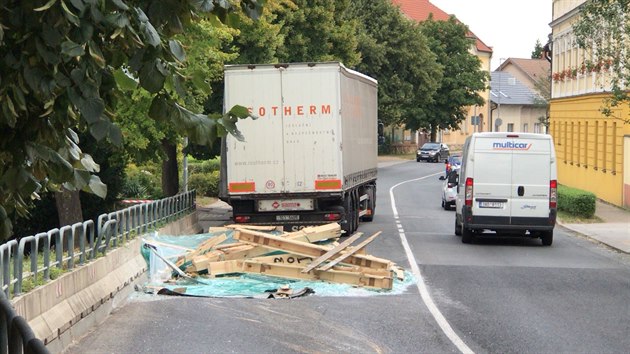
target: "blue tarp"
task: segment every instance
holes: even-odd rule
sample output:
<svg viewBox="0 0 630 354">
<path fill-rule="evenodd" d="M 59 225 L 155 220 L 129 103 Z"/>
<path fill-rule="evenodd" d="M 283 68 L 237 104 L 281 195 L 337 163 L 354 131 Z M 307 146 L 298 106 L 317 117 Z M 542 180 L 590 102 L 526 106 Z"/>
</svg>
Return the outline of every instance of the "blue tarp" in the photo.
<svg viewBox="0 0 630 354">
<path fill-rule="evenodd" d="M 416 285 L 416 280 L 410 271 L 405 271 L 405 276 L 403 282 L 395 278 L 392 290 L 382 290 L 359 287 L 322 281 L 308 281 L 249 274 L 237 274 L 233 276 L 228 276 L 212 278 L 197 277 L 195 282 L 180 278 L 176 283 L 166 282 L 171 278 L 172 270 L 149 250 L 143 247 L 142 252 L 149 266 L 149 288 L 166 288 L 172 290 L 185 288 L 185 294 L 189 295 L 215 297 L 259 297 L 269 290 L 274 290 L 286 285 L 295 291 L 308 287 L 315 291 L 315 296 L 362 296 L 395 295 L 404 293 L 410 285 Z M 163 257 L 175 263 L 177 257 L 186 253 L 182 247 L 193 249 L 209 238 L 225 233 L 224 232 L 179 236 L 153 234 L 143 239 L 157 246 L 157 252 Z M 236 242 L 232 237 L 232 231 L 226 232 L 228 238 L 224 243 Z"/>
</svg>

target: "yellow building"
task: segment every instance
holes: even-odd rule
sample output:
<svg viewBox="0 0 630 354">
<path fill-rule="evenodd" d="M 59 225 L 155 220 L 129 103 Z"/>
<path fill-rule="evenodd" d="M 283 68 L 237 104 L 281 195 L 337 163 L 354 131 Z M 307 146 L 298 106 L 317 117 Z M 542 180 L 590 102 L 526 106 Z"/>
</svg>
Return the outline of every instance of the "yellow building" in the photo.
<svg viewBox="0 0 630 354">
<path fill-rule="evenodd" d="M 585 51 L 577 47 L 572 27 L 579 15 L 579 6 L 586 0 L 553 0 L 552 39 L 552 98 L 550 104 L 550 130 L 555 142 L 558 161 L 558 179 L 561 184 L 590 191 L 596 194 L 598 198 L 619 206 L 630 206 L 630 124 L 624 124 L 623 120 L 604 116 L 600 111 L 608 94 L 609 71 L 604 67 L 589 71 L 584 65 Z M 626 105 L 613 113 L 614 117 L 628 117 L 630 113 Z"/>
</svg>

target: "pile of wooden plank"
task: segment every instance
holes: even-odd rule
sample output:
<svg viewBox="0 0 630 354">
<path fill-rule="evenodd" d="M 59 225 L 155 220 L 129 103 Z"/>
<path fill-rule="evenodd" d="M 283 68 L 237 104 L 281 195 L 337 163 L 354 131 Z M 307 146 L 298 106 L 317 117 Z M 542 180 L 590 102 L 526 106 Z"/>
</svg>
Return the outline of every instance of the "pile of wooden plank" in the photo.
<svg viewBox="0 0 630 354">
<path fill-rule="evenodd" d="M 351 245 L 363 237 L 362 233 L 356 233 L 340 243 L 336 241 L 342 236 L 339 224 L 331 223 L 322 226 L 308 227 L 296 232 L 284 233 L 272 226 L 257 226 L 231 225 L 221 228 L 210 228 L 210 232 L 220 234 L 206 240 L 195 249 L 187 251 L 174 265 L 192 277 L 204 274 L 211 277 L 242 273 L 258 274 L 289 279 L 304 280 L 318 280 L 336 283 L 345 283 L 355 286 L 382 289 L 392 289 L 394 278 L 402 279 L 404 272 L 391 261 L 366 254 L 365 247 L 380 235 L 380 231 L 353 246 Z M 225 242 L 231 230 L 233 240 Z M 329 241 L 328 244 L 320 244 L 324 241 Z"/>
</svg>

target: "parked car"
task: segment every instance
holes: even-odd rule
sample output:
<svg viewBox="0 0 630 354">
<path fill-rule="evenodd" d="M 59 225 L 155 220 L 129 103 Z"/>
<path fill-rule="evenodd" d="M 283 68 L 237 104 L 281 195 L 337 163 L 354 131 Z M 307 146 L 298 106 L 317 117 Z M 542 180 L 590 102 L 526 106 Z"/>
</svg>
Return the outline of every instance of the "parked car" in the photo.
<svg viewBox="0 0 630 354">
<path fill-rule="evenodd" d="M 457 197 L 457 188 L 459 177 L 459 171 L 460 170 L 456 169 L 449 172 L 446 177 L 442 176 L 441 175 L 440 180 L 444 180 L 442 188 L 442 202 L 441 206 L 446 210 L 448 210 L 453 206 L 455 206 Z"/>
<path fill-rule="evenodd" d="M 461 167 L 461 155 L 450 155 L 445 161 L 445 176 L 447 176 L 451 171 L 460 169 Z"/>
<path fill-rule="evenodd" d="M 421 148 L 417 150 L 416 161 L 419 162 L 422 160 L 437 162 L 444 160 L 450 155 L 449 149 L 447 145 L 443 143 L 435 142 L 429 142 L 424 144 Z"/>
</svg>

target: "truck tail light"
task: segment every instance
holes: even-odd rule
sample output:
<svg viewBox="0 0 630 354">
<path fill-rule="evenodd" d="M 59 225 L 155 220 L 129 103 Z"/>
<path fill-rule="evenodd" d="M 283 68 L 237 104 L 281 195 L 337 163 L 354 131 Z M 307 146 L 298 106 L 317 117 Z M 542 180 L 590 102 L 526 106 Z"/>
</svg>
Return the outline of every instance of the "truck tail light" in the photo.
<svg viewBox="0 0 630 354">
<path fill-rule="evenodd" d="M 246 223 L 250 221 L 250 217 L 248 216 L 235 216 L 234 219 L 235 222 L 238 223 Z"/>
<path fill-rule="evenodd" d="M 465 205 L 468 206 L 472 206 L 473 192 L 473 178 L 468 178 L 466 179 L 465 184 Z"/>
<path fill-rule="evenodd" d="M 557 208 L 557 180 L 550 180 L 550 189 L 549 208 L 553 209 Z"/>
<path fill-rule="evenodd" d="M 324 220 L 327 221 L 336 221 L 341 219 L 341 214 L 339 213 L 326 213 L 328 214 L 324 214 Z"/>
</svg>

